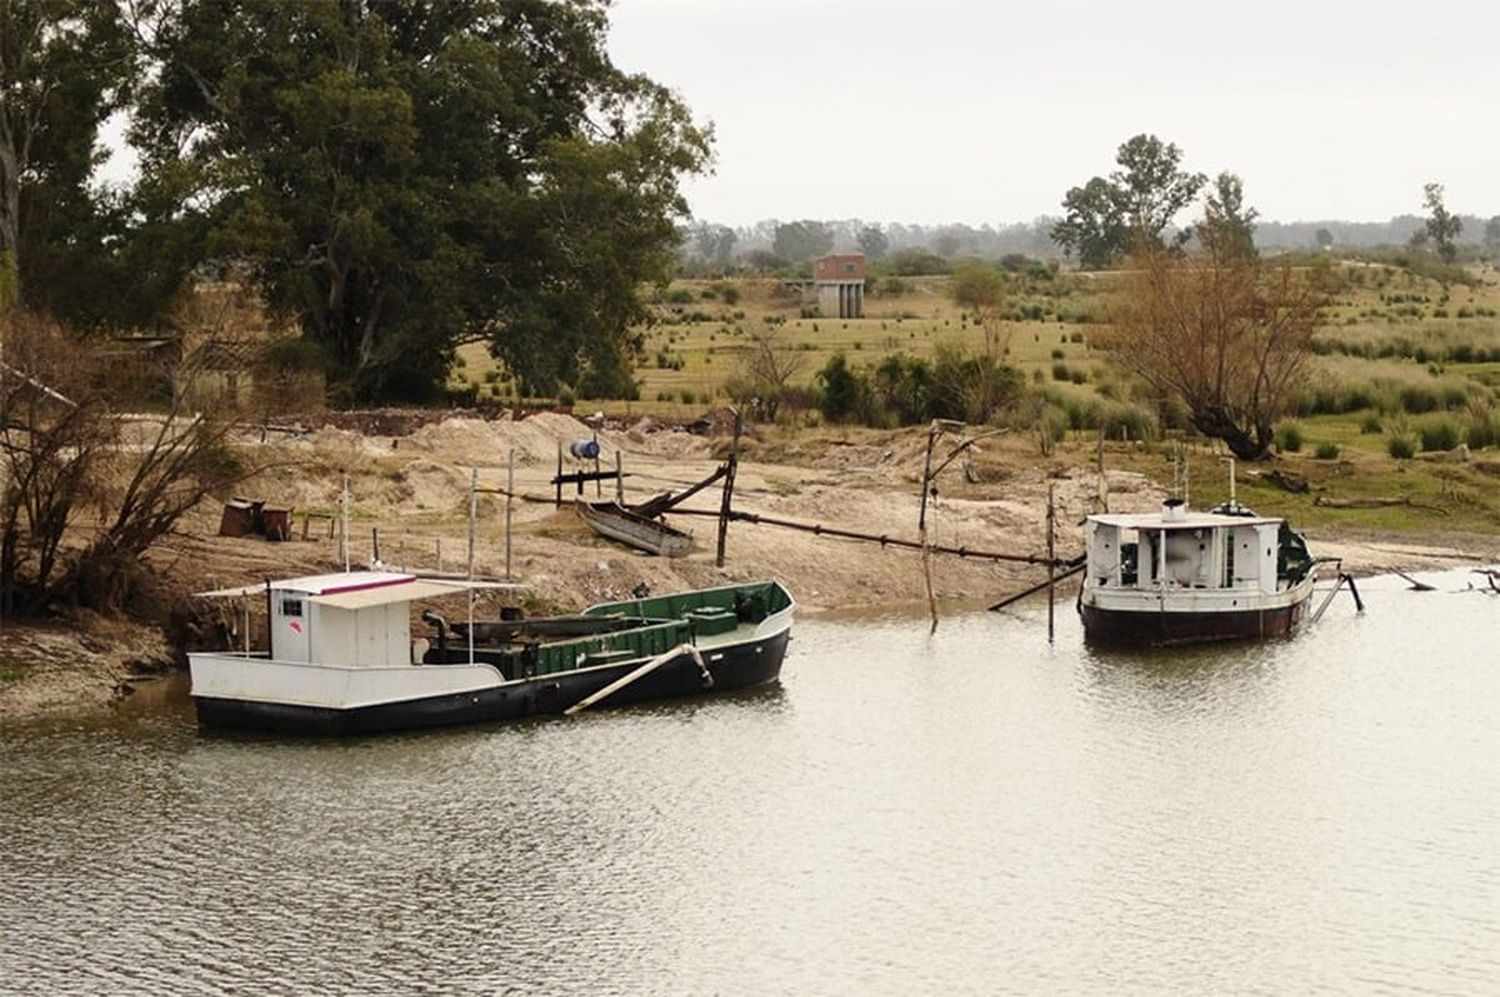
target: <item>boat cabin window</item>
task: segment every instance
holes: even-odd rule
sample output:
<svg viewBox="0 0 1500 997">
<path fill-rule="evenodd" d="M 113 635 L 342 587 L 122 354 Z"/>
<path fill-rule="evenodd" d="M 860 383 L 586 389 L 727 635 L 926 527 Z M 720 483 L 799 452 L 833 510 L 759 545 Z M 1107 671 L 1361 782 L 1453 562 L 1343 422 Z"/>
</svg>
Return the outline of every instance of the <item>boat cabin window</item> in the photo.
<svg viewBox="0 0 1500 997">
<path fill-rule="evenodd" d="M 283 597 L 281 604 L 281 615 L 285 617 L 301 617 L 303 614 L 303 603 L 302 599 L 294 597 Z"/>
</svg>

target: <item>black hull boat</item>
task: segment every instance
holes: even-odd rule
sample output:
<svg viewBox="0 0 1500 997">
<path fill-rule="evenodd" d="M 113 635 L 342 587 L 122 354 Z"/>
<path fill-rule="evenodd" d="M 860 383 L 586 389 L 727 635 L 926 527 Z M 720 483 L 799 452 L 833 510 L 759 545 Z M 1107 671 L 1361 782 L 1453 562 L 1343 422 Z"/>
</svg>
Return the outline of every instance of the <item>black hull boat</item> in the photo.
<svg viewBox="0 0 1500 997">
<path fill-rule="evenodd" d="M 418 728 L 492 723 L 565 713 L 570 706 L 596 694 L 627 675 L 633 666 L 627 663 L 537 677 L 465 692 L 345 708 L 200 697 L 195 699 L 198 721 L 204 728 L 269 731 L 298 735 L 360 735 Z M 783 632 L 760 644 L 738 646 L 714 655 L 706 678 L 687 654 L 618 691 L 598 707 L 620 707 L 682 697 L 739 690 L 772 683 L 778 679 L 790 634 Z"/>
<path fill-rule="evenodd" d="M 1262 639 L 1288 635 L 1307 617 L 1312 592 L 1310 585 L 1301 600 L 1291 605 L 1277 608 L 1222 612 L 1116 611 L 1104 610 L 1081 604 L 1079 611 L 1088 640 L 1099 645 L 1133 646 L 1166 646 L 1223 641 Z"/>
<path fill-rule="evenodd" d="M 1304 539 L 1278 518 L 1256 516 L 1239 506 L 1228 505 L 1207 513 L 1190 512 L 1184 503 L 1172 499 L 1159 514 L 1089 516 L 1086 521 L 1087 563 L 1077 605 L 1087 640 L 1093 644 L 1143 647 L 1271 638 L 1288 635 L 1308 618 L 1318 565 L 1309 554 Z"/>
<path fill-rule="evenodd" d="M 433 639 L 411 640 L 408 630 L 412 599 L 425 594 L 410 587 L 436 583 L 416 581 L 370 584 L 358 574 L 272 583 L 270 590 L 272 649 L 271 654 L 191 653 L 194 705 L 203 728 L 271 731 L 301 735 L 342 735 L 502 721 L 743 689 L 777 681 L 788 643 L 795 602 L 779 582 L 759 582 L 597 605 L 551 629 L 543 618 L 533 627 L 449 624 L 431 611 L 422 615 L 434 628 Z M 347 657 L 349 648 L 365 649 L 363 657 Z M 575 636 L 545 637 L 553 628 Z"/>
</svg>

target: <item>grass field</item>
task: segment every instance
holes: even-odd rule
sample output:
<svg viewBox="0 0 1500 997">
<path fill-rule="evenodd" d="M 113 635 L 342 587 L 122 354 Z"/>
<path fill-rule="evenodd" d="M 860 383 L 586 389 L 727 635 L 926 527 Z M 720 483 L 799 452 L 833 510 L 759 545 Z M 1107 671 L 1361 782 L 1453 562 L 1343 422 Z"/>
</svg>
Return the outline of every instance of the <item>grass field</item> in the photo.
<svg viewBox="0 0 1500 997">
<path fill-rule="evenodd" d="M 1471 268 L 1468 282 L 1448 284 L 1394 266 L 1351 264 L 1334 267 L 1337 291 L 1317 341 L 1318 354 L 1300 412 L 1287 420 L 1301 447 L 1282 446 L 1280 457 L 1313 485 L 1307 495 L 1278 494 L 1278 503 L 1310 524 L 1331 523 L 1378 530 L 1421 525 L 1438 530 L 1500 531 L 1500 456 L 1480 429 L 1473 430 L 1473 461 L 1443 460 L 1422 450 L 1449 450 L 1485 419 L 1500 438 L 1500 274 L 1489 268 Z M 752 334 L 771 329 L 798 361 L 794 382 L 811 387 L 816 373 L 838 352 L 854 367 L 872 368 L 895 352 L 929 358 L 942 343 L 980 347 L 984 332 L 951 298 L 947 277 L 913 277 L 893 292 L 877 283 L 861 320 L 815 318 L 799 294 L 770 279 L 675 282 L 655 304 L 660 322 L 648 330 L 637 370 L 640 398 L 634 402 L 578 399 L 578 405 L 611 413 L 690 418 L 729 402 L 724 384 L 741 372 Z M 1128 380 L 1091 342 L 1117 276 L 1062 273 L 1049 281 L 1015 276 L 1000 339 L 1032 390 L 1046 389 L 1056 401 L 1090 402 L 1105 392 L 1119 397 Z M 457 378 L 477 385 L 482 397 L 506 401 L 506 380 L 480 348 L 470 348 Z M 1121 452 L 1123 462 L 1165 481 L 1172 478 L 1160 442 Z M 1337 509 L 1317 504 L 1332 495 L 1347 501 L 1405 499 L 1409 505 Z M 1061 450 L 1087 460 L 1094 431 L 1074 431 Z M 1390 448 L 1395 437 L 1408 439 L 1417 459 L 1394 459 Z M 1248 500 L 1268 500 L 1258 490 L 1253 475 L 1246 478 Z M 792 412 L 793 421 L 816 424 L 817 412 Z"/>
</svg>

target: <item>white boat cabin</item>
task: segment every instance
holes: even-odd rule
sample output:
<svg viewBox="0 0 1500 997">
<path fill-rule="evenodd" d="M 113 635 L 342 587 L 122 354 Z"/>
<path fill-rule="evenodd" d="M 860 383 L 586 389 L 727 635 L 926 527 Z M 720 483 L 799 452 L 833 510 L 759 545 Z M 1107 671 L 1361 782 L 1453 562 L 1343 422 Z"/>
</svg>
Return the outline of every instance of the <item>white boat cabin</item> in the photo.
<svg viewBox="0 0 1500 997">
<path fill-rule="evenodd" d="M 292 663 L 380 668 L 413 664 L 414 644 L 411 636 L 410 609 L 412 601 L 462 592 L 454 583 L 421 579 L 414 575 L 390 572 L 356 571 L 273 581 L 253 589 L 267 593 L 270 622 L 270 660 Z"/>
<path fill-rule="evenodd" d="M 1248 591 L 1268 594 L 1278 592 L 1279 533 L 1282 519 L 1190 511 L 1180 503 L 1167 502 L 1161 513 L 1124 515 L 1098 515 L 1087 517 L 1086 531 L 1088 573 L 1085 587 L 1107 591 L 1158 590 L 1165 588 Z"/>
</svg>

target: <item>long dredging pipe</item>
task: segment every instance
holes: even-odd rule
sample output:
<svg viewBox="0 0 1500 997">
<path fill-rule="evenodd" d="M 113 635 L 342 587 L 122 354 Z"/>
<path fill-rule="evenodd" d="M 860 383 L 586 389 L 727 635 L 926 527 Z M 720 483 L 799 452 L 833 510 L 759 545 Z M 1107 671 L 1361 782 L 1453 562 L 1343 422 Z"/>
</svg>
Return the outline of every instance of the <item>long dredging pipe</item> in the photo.
<svg viewBox="0 0 1500 997">
<path fill-rule="evenodd" d="M 881 535 L 876 535 L 822 525 L 803 523 L 735 510 L 728 513 L 728 519 L 759 525 L 776 526 L 824 536 L 869 542 L 907 549 L 922 550 L 921 542 Z M 928 549 L 934 553 L 953 555 L 961 557 L 1039 565 L 1051 563 L 1055 566 L 1065 568 L 1073 565 L 1074 559 L 1003 553 L 976 550 L 965 547 L 950 547 L 929 545 Z M 679 507 L 671 510 L 669 514 L 720 518 L 721 510 L 685 509 Z"/>
</svg>

